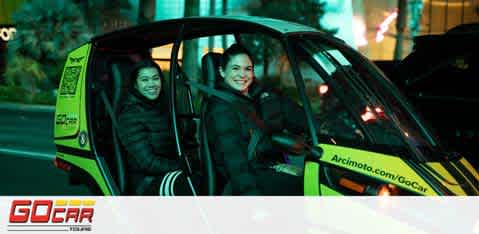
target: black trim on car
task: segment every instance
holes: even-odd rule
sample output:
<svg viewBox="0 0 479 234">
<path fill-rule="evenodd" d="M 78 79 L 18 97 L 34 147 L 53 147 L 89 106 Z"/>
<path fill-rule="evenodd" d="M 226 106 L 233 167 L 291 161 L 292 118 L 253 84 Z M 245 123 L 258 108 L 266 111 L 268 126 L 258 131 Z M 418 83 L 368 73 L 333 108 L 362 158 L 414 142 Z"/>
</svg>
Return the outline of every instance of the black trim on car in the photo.
<svg viewBox="0 0 479 234">
<path fill-rule="evenodd" d="M 84 150 L 76 148 L 66 146 L 62 145 L 56 144 L 57 152 L 62 153 L 68 154 L 81 157 L 90 159 L 94 159 L 94 157 L 91 151 Z"/>
</svg>

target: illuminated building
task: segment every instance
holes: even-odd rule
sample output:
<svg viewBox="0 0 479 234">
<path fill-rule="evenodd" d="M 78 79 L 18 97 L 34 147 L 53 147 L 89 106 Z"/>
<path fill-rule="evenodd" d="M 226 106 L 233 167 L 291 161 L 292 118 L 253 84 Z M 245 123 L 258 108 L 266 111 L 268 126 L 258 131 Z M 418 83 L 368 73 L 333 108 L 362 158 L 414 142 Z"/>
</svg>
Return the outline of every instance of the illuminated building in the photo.
<svg viewBox="0 0 479 234">
<path fill-rule="evenodd" d="M 6 63 L 6 59 L 5 59 L 8 41 L 12 40 L 16 31 L 14 24 L 13 26 L 12 16 L 13 12 L 21 5 L 24 0 L 11 0 L 7 1 L 0 1 L 0 84 L 4 84 L 3 74 L 5 69 Z"/>
</svg>

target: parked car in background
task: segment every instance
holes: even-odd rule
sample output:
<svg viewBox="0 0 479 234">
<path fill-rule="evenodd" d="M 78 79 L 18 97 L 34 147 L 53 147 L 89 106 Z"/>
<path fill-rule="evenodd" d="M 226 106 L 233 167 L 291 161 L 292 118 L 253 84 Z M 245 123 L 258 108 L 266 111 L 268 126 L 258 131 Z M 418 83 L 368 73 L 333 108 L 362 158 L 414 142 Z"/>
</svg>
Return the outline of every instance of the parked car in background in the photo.
<svg viewBox="0 0 479 234">
<path fill-rule="evenodd" d="M 464 24 L 456 27 L 440 35 L 429 35 L 416 37 L 413 52 L 404 59 L 398 63 L 392 62 L 388 63 L 380 62 L 375 63 L 382 68 L 410 100 L 418 111 L 447 147 L 466 157 L 477 169 L 479 165 L 479 110 L 479 95 L 477 83 L 479 76 L 479 24 Z"/>
</svg>

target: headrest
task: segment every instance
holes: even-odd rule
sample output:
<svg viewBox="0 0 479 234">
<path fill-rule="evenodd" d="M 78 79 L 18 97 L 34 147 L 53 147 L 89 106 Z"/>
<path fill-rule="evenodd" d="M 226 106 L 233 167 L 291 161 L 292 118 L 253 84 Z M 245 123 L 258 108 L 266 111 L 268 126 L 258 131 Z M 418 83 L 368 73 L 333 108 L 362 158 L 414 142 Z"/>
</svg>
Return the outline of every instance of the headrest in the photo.
<svg viewBox="0 0 479 234">
<path fill-rule="evenodd" d="M 220 63 L 222 55 L 222 54 L 214 52 L 207 52 L 202 58 L 202 77 L 204 84 L 210 87 L 215 87 L 215 85 L 220 76 L 219 71 Z"/>
</svg>

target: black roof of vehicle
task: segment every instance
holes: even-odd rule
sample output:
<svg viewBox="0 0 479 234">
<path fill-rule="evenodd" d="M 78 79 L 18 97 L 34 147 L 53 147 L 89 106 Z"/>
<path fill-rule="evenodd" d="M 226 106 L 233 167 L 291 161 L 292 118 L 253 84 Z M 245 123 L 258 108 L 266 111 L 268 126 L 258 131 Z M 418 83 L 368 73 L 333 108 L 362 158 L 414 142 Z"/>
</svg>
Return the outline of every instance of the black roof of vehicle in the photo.
<svg viewBox="0 0 479 234">
<path fill-rule="evenodd" d="M 460 50 L 467 47 L 476 46 L 479 38 L 479 23 L 474 23 L 472 24 L 465 24 L 457 26 L 451 29 L 443 34 L 437 35 L 428 35 L 418 36 L 414 38 L 414 50 L 437 50 L 437 48 L 447 48 L 448 50 L 455 51 Z"/>
<path fill-rule="evenodd" d="M 317 33 L 325 35 L 327 34 L 312 27 L 292 22 L 269 18 L 250 16 L 220 16 L 216 17 L 188 17 L 154 22 L 116 31 L 92 38 L 91 41 L 98 47 L 106 47 L 116 49 L 122 49 L 126 47 L 138 49 L 145 47 L 159 46 L 170 43 L 177 39 L 181 28 L 183 27 L 183 39 L 185 40 L 193 38 L 221 34 L 250 33 L 255 33 L 262 32 L 277 36 L 295 33 Z"/>
<path fill-rule="evenodd" d="M 477 44 L 479 40 L 479 23 L 469 24 L 460 25 L 447 31 L 446 33 L 438 35 L 427 35 L 419 36 L 414 39 L 414 50 L 400 62 L 396 69 L 393 79 L 403 80 L 405 82 L 409 84 L 413 80 L 419 80 L 429 74 L 433 70 L 437 68 L 441 65 L 445 65 L 447 61 L 461 55 L 474 55 L 476 58 L 478 49 Z"/>
</svg>

